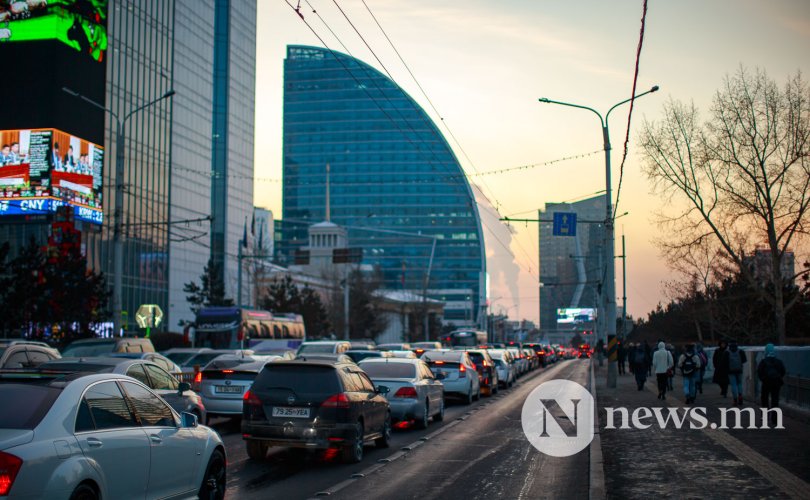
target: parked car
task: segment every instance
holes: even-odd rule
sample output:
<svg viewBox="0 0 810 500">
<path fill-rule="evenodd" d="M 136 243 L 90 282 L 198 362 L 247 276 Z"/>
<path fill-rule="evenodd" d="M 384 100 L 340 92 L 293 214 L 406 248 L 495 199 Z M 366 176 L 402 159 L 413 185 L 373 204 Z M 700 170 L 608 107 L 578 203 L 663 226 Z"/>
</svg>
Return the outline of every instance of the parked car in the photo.
<svg viewBox="0 0 810 500">
<path fill-rule="evenodd" d="M 390 357 L 394 357 L 392 353 L 388 351 L 366 350 L 350 350 L 343 353 L 349 357 L 356 363 L 364 359 L 371 358 Z"/>
<path fill-rule="evenodd" d="M 349 463 L 359 462 L 363 459 L 365 441 L 373 440 L 378 447 L 388 447 L 391 436 L 392 421 L 389 403 L 384 396 L 382 387 L 376 388 L 366 373 L 353 363 L 333 363 L 325 361 L 292 360 L 269 363 L 261 370 L 249 392 L 244 395 L 241 431 L 246 444 L 248 456 L 255 460 L 264 459 L 270 446 L 285 446 L 317 450 L 336 448 L 340 450 L 342 461 Z"/>
<path fill-rule="evenodd" d="M 141 359 L 150 361 L 159 366 L 176 377 L 180 377 L 182 374 L 182 369 L 176 363 L 159 353 L 153 353 L 114 353 L 109 355 L 112 357 L 117 357 L 131 359 Z"/>
<path fill-rule="evenodd" d="M 91 357 L 89 358 L 64 358 L 44 363 L 38 367 L 38 372 L 55 374 L 59 373 L 63 374 L 83 372 L 92 373 L 110 373 L 130 376 L 147 386 L 166 400 L 177 413 L 187 412 L 195 414 L 202 423 L 206 420 L 206 408 L 200 396 L 191 389 L 189 384 L 178 382 L 176 378 L 159 366 L 148 360 L 111 357 Z"/>
<path fill-rule="evenodd" d="M 499 386 L 499 381 L 497 368 L 495 362 L 489 354 L 487 349 L 470 349 L 466 351 L 471 360 L 474 364 L 480 376 L 481 386 L 486 392 L 490 396 L 498 392 Z"/>
<path fill-rule="evenodd" d="M 505 349 L 498 349 L 492 348 L 487 350 L 495 363 L 496 368 L 498 372 L 500 387 L 508 388 L 512 386 L 516 378 L 514 362 L 510 353 Z"/>
<path fill-rule="evenodd" d="M 418 359 L 390 358 L 375 358 L 362 361 L 358 364 L 368 375 L 377 388 L 383 386 L 387 388 L 386 396 L 389 402 L 391 414 L 394 421 L 404 421 L 415 420 L 417 428 L 427 428 L 431 416 L 436 423 L 443 420 L 445 411 L 444 388 L 441 378 L 433 374 L 426 363 Z"/>
<path fill-rule="evenodd" d="M 11 340 L 4 339 L 4 341 L 0 341 L 0 369 L 6 370 L 13 369 L 26 369 L 35 367 L 45 362 L 55 359 L 61 358 L 59 351 L 42 342 L 19 339 Z"/>
<path fill-rule="evenodd" d="M 242 398 L 252 384 L 257 375 L 267 363 L 281 358 L 269 356 L 222 354 L 205 366 L 201 372 L 200 393 L 208 415 L 205 421 L 207 425 L 213 416 L 241 417 L 242 413 Z"/>
<path fill-rule="evenodd" d="M 85 339 L 77 340 L 69 344 L 62 352 L 62 357 L 83 357 L 104 356 L 112 353 L 121 352 L 156 352 L 150 339 L 145 338 L 117 337 L 115 338 L 103 338 Z"/>
<path fill-rule="evenodd" d="M 467 351 L 426 351 L 421 358 L 436 376 L 440 376 L 446 394 L 461 398 L 466 404 L 470 404 L 475 400 L 480 399 L 481 392 L 480 375 L 470 357 Z"/>
<path fill-rule="evenodd" d="M 0 428 L 3 432 L 0 442 L 0 496 L 14 498 L 72 499 L 131 498 L 136 494 L 148 498 L 224 498 L 226 483 L 226 458 L 223 442 L 216 432 L 198 424 L 195 416 L 188 413 L 178 414 L 148 387 L 132 378 L 117 373 L 62 375 L 46 378 L 34 373 L 29 379 L 0 377 L 0 401 L 17 403 L 0 405 Z"/>
<path fill-rule="evenodd" d="M 301 343 L 295 355 L 306 354 L 328 354 L 330 353 L 339 354 L 351 349 L 351 343 L 347 341 L 309 341 Z"/>
<path fill-rule="evenodd" d="M 385 343 L 383 344 L 378 344 L 376 347 L 377 350 L 389 351 L 398 350 L 398 351 L 405 350 L 411 350 L 412 347 L 410 343 Z"/>
</svg>

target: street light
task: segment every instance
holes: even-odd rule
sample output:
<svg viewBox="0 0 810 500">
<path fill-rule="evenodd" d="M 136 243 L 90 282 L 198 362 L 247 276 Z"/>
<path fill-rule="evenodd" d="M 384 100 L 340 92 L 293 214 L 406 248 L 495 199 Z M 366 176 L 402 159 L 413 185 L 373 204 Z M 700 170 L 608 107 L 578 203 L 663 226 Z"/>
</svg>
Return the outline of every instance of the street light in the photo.
<svg viewBox="0 0 810 500">
<path fill-rule="evenodd" d="M 122 284 L 123 262 L 122 227 L 123 215 L 122 211 L 124 186 L 123 178 L 124 174 L 124 151 L 125 129 L 126 122 L 136 113 L 167 98 L 171 97 L 176 94 L 173 89 L 166 92 L 161 96 L 131 110 L 122 119 L 111 109 L 69 88 L 63 87 L 63 91 L 109 113 L 116 121 L 115 199 L 113 239 L 114 267 L 113 297 L 114 331 L 116 335 L 120 333 L 122 324 Z"/>
<path fill-rule="evenodd" d="M 604 117 L 597 111 L 590 107 L 542 98 L 538 101 L 543 103 L 557 104 L 591 111 L 599 117 L 603 137 L 605 157 L 606 191 L 606 219 L 605 223 L 606 253 L 605 291 L 604 295 L 606 307 L 606 336 L 616 335 L 616 320 L 617 316 L 615 290 L 615 264 L 613 215 L 610 154 L 611 148 L 608 125 L 609 114 L 617 107 L 628 102 L 659 90 L 659 86 L 655 85 L 649 90 L 618 103 L 611 107 Z M 617 369 L 615 361 L 608 364 L 608 387 L 616 387 Z"/>
</svg>

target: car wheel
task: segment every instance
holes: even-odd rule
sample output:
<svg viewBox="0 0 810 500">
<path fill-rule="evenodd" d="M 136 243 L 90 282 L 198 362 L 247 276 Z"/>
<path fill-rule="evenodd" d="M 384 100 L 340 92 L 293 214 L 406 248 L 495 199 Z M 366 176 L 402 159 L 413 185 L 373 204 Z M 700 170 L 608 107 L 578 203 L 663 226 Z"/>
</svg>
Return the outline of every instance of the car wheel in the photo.
<svg viewBox="0 0 810 500">
<path fill-rule="evenodd" d="M 465 399 L 465 405 L 469 405 L 472 404 L 473 400 L 472 387 L 470 386 L 468 390 L 468 392 Z"/>
<path fill-rule="evenodd" d="M 439 412 L 435 415 L 434 416 L 434 422 L 440 422 L 444 420 L 445 408 L 444 397 L 440 402 L 440 407 Z"/>
<path fill-rule="evenodd" d="M 342 453 L 342 461 L 345 463 L 358 463 L 362 461 L 364 452 L 363 445 L 364 447 L 364 431 L 362 423 L 358 422 L 355 429 L 355 438 L 353 443 L 343 448 Z"/>
<path fill-rule="evenodd" d="M 382 436 L 374 441 L 377 448 L 387 448 L 390 446 L 390 442 L 392 431 L 392 421 L 390 412 L 387 412 L 384 424 L 382 430 Z"/>
<path fill-rule="evenodd" d="M 423 413 L 420 419 L 416 423 L 417 428 L 422 429 L 427 429 L 429 422 L 429 405 L 426 399 Z"/>
<path fill-rule="evenodd" d="M 205 474 L 198 495 L 200 499 L 216 500 L 220 500 L 224 499 L 226 486 L 226 463 L 225 458 L 221 451 L 215 450 L 209 459 Z"/>
<path fill-rule="evenodd" d="M 246 443 L 247 453 L 250 459 L 255 460 L 262 460 L 266 457 L 269 446 L 265 443 L 260 441 L 248 440 Z"/>
<path fill-rule="evenodd" d="M 70 500 L 98 500 L 99 497 L 95 489 L 88 484 L 80 484 L 73 492 L 71 495 Z"/>
<path fill-rule="evenodd" d="M 477 391 L 477 393 L 474 399 L 477 401 L 479 401 L 481 397 L 481 389 L 480 384 Z"/>
</svg>

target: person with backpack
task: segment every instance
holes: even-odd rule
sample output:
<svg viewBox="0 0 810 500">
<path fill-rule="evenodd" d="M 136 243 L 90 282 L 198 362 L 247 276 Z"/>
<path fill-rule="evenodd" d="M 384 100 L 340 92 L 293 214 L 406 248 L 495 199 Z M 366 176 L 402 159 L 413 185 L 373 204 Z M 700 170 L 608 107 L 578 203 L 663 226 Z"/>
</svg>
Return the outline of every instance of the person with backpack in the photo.
<svg viewBox="0 0 810 500">
<path fill-rule="evenodd" d="M 658 348 L 653 355 L 652 362 L 652 369 L 656 376 L 659 393 L 657 398 L 664 401 L 668 384 L 669 374 L 672 370 L 674 366 L 674 361 L 672 356 L 668 350 L 667 352 L 665 343 L 662 341 L 658 343 Z"/>
<path fill-rule="evenodd" d="M 708 366 L 708 357 L 704 351 L 702 344 L 698 343 L 696 346 L 696 353 L 700 359 L 701 363 L 699 374 L 697 381 L 697 390 L 699 394 L 703 394 L 703 384 L 706 370 Z"/>
<path fill-rule="evenodd" d="M 757 371 L 758 378 L 761 382 L 761 407 L 769 409 L 779 407 L 779 395 L 783 380 L 786 373 L 785 367 L 782 361 L 776 357 L 775 349 L 773 344 L 770 343 L 765 346 L 765 358 L 758 364 Z"/>
<path fill-rule="evenodd" d="M 648 361 L 647 355 L 643 347 L 639 344 L 637 344 L 633 354 L 634 373 L 638 389 L 638 391 L 643 391 L 648 372 Z"/>
<path fill-rule="evenodd" d="M 696 398 L 696 392 L 697 378 L 699 377 L 701 364 L 699 356 L 696 354 L 694 345 L 690 344 L 686 346 L 686 352 L 680 356 L 678 367 L 681 371 L 683 378 L 684 392 L 686 400 L 686 404 L 690 404 L 694 402 Z"/>
<path fill-rule="evenodd" d="M 742 380 L 743 364 L 747 362 L 746 353 L 739 348 L 737 342 L 733 340 L 729 342 L 728 350 L 724 354 L 724 365 L 728 374 L 729 383 L 732 393 L 733 405 L 743 405 L 742 386 Z"/>
<path fill-rule="evenodd" d="M 718 346 L 714 353 L 712 358 L 714 369 L 713 382 L 717 383 L 720 387 L 721 395 L 724 399 L 727 395 L 729 382 L 728 369 L 725 363 L 725 356 L 727 349 L 727 343 L 722 340 L 718 344 Z"/>
</svg>

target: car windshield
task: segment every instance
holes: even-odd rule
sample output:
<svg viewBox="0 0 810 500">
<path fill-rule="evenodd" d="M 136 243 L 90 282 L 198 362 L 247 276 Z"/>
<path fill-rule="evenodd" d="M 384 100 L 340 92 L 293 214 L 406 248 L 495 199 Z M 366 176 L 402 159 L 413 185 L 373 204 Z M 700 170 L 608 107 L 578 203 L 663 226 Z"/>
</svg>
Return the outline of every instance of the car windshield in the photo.
<svg viewBox="0 0 810 500">
<path fill-rule="evenodd" d="M 423 355 L 422 359 L 427 362 L 432 361 L 448 361 L 459 362 L 462 358 L 462 353 L 458 352 L 442 352 L 428 351 Z"/>
<path fill-rule="evenodd" d="M 290 389 L 299 395 L 308 394 L 333 394 L 341 391 L 335 369 L 330 366 L 287 364 L 274 364 L 265 366 L 258 376 L 254 385 L 259 390 Z"/>
<path fill-rule="evenodd" d="M 58 361 L 54 362 L 50 362 L 39 365 L 40 370 L 48 371 L 71 372 L 109 373 L 113 371 L 115 365 L 97 363 L 75 362 L 65 362 Z"/>
<path fill-rule="evenodd" d="M 168 359 L 179 365 L 184 366 L 187 361 L 194 357 L 195 353 L 191 352 L 176 352 L 172 353 L 169 353 L 165 355 Z"/>
<path fill-rule="evenodd" d="M 0 404 L 0 429 L 32 429 L 36 427 L 49 410 L 61 392 L 59 388 L 41 385 L 10 383 L 0 383 L 0 401 L 8 402 L 13 400 L 14 404 Z"/>
<path fill-rule="evenodd" d="M 356 362 L 358 362 L 364 359 L 369 358 L 378 357 L 382 357 L 381 353 L 376 351 L 348 351 L 344 353 Z"/>
<path fill-rule="evenodd" d="M 298 351 L 298 355 L 305 352 L 310 354 L 323 353 L 333 353 L 335 349 L 333 344 L 302 344 Z"/>
<path fill-rule="evenodd" d="M 1 358 L 3 354 L 6 350 L 6 347 L 0 347 L 0 356 Z"/>
<path fill-rule="evenodd" d="M 195 355 L 184 363 L 177 363 L 184 367 L 192 367 L 196 365 L 202 366 L 206 365 L 214 359 L 223 354 L 221 353 L 200 353 Z"/>
<path fill-rule="evenodd" d="M 210 364 L 206 366 L 206 370 L 215 370 L 234 369 L 244 371 L 255 369 L 258 364 L 260 370 L 262 360 L 258 360 L 252 357 L 247 357 L 245 358 L 241 358 L 219 359 L 213 360 Z"/>
<path fill-rule="evenodd" d="M 415 378 L 415 365 L 408 363 L 376 362 L 370 362 L 368 363 L 360 363 L 360 367 L 373 379 L 388 378 Z"/>
<path fill-rule="evenodd" d="M 62 357 L 89 357 L 98 356 L 110 353 L 114 350 L 116 342 L 114 339 L 109 341 L 88 343 L 78 343 L 68 346 L 62 353 Z"/>
</svg>

